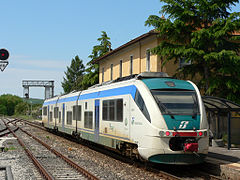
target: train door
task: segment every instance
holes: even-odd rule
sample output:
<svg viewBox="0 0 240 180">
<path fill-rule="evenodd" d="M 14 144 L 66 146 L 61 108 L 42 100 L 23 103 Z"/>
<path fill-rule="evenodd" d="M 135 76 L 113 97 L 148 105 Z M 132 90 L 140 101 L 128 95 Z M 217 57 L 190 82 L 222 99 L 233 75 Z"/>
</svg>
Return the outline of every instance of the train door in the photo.
<svg viewBox="0 0 240 180">
<path fill-rule="evenodd" d="M 124 133 L 125 137 L 129 138 L 130 136 L 130 116 L 131 118 L 130 113 L 131 115 L 130 108 L 130 97 L 128 96 L 126 96 L 123 101 L 123 116 L 124 128 L 122 129 Z"/>
<path fill-rule="evenodd" d="M 64 131 L 65 115 L 65 104 L 63 102 L 62 109 L 62 130 Z"/>
<path fill-rule="evenodd" d="M 56 103 L 53 109 L 53 113 L 54 123 L 54 128 L 56 128 L 56 111 L 55 113 L 56 109 L 54 109 L 58 106 L 57 105 Z"/>
<path fill-rule="evenodd" d="M 100 100 L 95 100 L 95 131 L 94 129 L 95 137 L 95 142 L 98 142 L 99 138 L 99 108 Z"/>
</svg>

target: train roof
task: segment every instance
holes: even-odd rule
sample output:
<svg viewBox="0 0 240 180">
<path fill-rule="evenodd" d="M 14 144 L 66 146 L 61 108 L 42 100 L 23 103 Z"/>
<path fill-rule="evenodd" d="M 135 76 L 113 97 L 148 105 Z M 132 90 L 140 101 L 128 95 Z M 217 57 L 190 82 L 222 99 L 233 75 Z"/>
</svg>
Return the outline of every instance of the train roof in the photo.
<svg viewBox="0 0 240 180">
<path fill-rule="evenodd" d="M 89 87 L 89 89 L 90 89 L 106 85 L 115 83 L 129 80 L 134 79 L 141 80 L 139 79 L 154 78 L 171 78 L 167 73 L 163 72 L 142 72 L 144 73 L 129 75 L 130 76 L 120 77 L 114 80 L 104 82 L 100 84 L 97 84 L 93 86 Z"/>
<path fill-rule="evenodd" d="M 150 90 L 153 89 L 166 89 L 164 88 L 187 89 L 192 90 L 195 88 L 189 82 L 170 78 L 166 73 L 160 72 L 146 72 L 136 75 L 132 75 L 114 80 L 95 85 L 83 91 L 74 91 L 67 94 L 54 97 L 55 98 L 47 99 L 44 103 L 44 105 L 58 103 L 72 101 L 87 99 L 97 98 L 104 97 L 128 94 L 132 95 L 133 99 L 135 97 L 136 87 L 136 83 L 134 83 L 138 80 L 141 80 Z"/>
</svg>

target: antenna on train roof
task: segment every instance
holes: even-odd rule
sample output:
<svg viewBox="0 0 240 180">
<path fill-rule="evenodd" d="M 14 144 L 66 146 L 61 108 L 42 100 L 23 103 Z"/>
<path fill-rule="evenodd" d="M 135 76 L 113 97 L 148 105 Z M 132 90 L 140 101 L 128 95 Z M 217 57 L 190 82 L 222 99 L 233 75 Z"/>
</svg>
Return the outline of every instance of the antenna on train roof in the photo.
<svg viewBox="0 0 240 180">
<path fill-rule="evenodd" d="M 139 76 L 138 74 L 136 78 L 138 79 L 147 78 L 169 78 L 169 75 L 167 73 L 163 72 L 142 72 L 144 73 L 140 73 Z"/>
</svg>

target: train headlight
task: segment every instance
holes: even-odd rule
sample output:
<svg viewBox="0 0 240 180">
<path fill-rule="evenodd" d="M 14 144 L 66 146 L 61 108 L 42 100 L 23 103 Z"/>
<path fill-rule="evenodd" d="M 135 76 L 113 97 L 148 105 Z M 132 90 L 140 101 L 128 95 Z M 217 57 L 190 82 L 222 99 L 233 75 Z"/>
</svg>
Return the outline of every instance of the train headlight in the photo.
<svg viewBox="0 0 240 180">
<path fill-rule="evenodd" d="M 164 135 L 164 131 L 159 131 L 159 134 L 162 138 Z"/>
<path fill-rule="evenodd" d="M 168 131 L 159 131 L 159 136 L 162 137 L 167 137 L 172 136 L 172 132 Z"/>
<path fill-rule="evenodd" d="M 206 130 L 204 133 L 204 136 L 208 136 L 206 135 L 208 134 Z"/>
<path fill-rule="evenodd" d="M 203 132 L 200 132 L 198 133 L 200 137 L 201 136 L 203 135 Z"/>
</svg>

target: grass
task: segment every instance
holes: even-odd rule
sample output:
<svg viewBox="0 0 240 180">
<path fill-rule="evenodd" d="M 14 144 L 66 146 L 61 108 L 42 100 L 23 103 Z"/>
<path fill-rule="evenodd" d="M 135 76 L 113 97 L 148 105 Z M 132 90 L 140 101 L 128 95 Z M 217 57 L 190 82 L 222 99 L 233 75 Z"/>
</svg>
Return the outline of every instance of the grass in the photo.
<svg viewBox="0 0 240 180">
<path fill-rule="evenodd" d="M 6 147 L 4 149 L 5 153 L 6 152 L 10 150 L 16 150 L 18 148 L 12 147 L 8 147 L 10 148 Z"/>
</svg>

